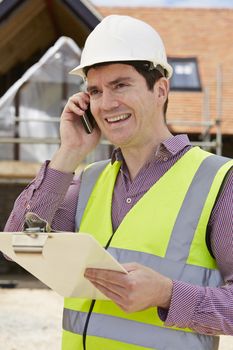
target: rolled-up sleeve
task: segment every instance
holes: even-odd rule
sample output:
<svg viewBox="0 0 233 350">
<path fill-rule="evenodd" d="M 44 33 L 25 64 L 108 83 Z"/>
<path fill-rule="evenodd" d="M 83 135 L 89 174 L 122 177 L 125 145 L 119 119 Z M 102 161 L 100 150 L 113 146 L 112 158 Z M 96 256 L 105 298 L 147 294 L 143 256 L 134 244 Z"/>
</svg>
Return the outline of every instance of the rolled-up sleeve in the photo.
<svg viewBox="0 0 233 350">
<path fill-rule="evenodd" d="M 55 230 L 64 230 L 69 231 L 74 230 L 74 220 L 80 182 L 79 178 L 74 177 L 74 174 L 61 172 L 48 167 L 49 161 L 46 161 L 42 166 L 37 176 L 24 190 L 16 200 L 12 211 L 4 229 L 6 231 L 22 231 L 25 215 L 29 211 L 34 212 L 42 218 L 50 223 Z"/>
</svg>

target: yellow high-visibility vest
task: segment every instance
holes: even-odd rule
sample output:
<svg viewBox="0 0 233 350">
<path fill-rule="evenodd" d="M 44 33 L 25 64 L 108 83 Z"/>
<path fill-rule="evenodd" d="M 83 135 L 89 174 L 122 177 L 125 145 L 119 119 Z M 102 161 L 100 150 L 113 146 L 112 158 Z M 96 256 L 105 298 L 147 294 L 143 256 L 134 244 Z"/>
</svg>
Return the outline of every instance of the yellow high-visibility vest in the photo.
<svg viewBox="0 0 233 350">
<path fill-rule="evenodd" d="M 120 162 L 109 163 L 102 172 L 95 184 L 82 217 L 80 231 L 92 234 L 104 247 L 112 236 L 111 242 L 108 250 L 120 263 L 135 262 L 148 266 L 161 273 L 173 279 L 184 281 L 188 283 L 215 287 L 221 285 L 222 280 L 214 259 L 210 254 L 205 241 L 207 224 L 218 193 L 221 185 L 226 174 L 233 165 L 233 161 L 220 157 L 212 155 L 195 147 L 190 150 L 167 171 L 134 206 L 127 214 L 113 236 L 111 217 L 112 197 L 116 178 L 120 168 Z M 190 329 L 183 329 L 172 327 L 165 327 L 163 322 L 159 317 L 157 308 L 153 307 L 143 311 L 127 314 L 111 301 L 92 301 L 87 299 L 67 298 L 64 304 L 62 350 L 83 350 L 83 333 L 86 333 L 85 338 L 86 350 L 135 350 L 139 349 L 208 350 L 217 349 L 218 337 L 197 334 Z M 87 331 L 85 327 L 87 316 L 89 319 Z M 93 311 L 89 313 L 91 304 Z"/>
</svg>

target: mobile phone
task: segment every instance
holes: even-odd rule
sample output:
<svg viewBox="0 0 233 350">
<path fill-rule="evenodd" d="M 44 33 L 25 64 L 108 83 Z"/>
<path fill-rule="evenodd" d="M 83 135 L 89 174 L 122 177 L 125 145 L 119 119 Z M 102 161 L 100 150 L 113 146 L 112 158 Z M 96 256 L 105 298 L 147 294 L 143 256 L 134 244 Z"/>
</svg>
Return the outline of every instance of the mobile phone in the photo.
<svg viewBox="0 0 233 350">
<path fill-rule="evenodd" d="M 89 105 L 87 110 L 86 110 L 84 114 L 81 118 L 81 120 L 85 130 L 88 134 L 92 133 L 94 127 L 95 121 L 93 116 L 90 110 L 90 105 Z"/>
</svg>

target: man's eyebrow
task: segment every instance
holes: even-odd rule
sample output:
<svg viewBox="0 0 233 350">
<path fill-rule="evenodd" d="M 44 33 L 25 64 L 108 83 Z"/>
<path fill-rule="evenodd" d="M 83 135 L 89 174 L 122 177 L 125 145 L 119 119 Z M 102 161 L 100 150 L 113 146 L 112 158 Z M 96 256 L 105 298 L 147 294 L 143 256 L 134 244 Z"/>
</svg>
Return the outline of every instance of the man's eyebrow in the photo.
<svg viewBox="0 0 233 350">
<path fill-rule="evenodd" d="M 132 78 L 131 77 L 127 77 L 123 76 L 125 77 L 118 77 L 118 78 L 114 80 L 109 82 L 108 85 L 113 86 L 111 85 L 115 85 L 121 82 L 132 81 Z"/>
<path fill-rule="evenodd" d="M 107 83 L 108 86 L 112 86 L 117 85 L 117 84 L 123 82 L 127 82 L 128 80 L 128 82 L 132 81 L 132 78 L 130 77 L 118 77 L 118 78 L 111 81 Z M 97 89 L 98 91 L 98 87 L 95 85 L 91 85 L 87 86 L 87 92 L 89 92 Z"/>
</svg>

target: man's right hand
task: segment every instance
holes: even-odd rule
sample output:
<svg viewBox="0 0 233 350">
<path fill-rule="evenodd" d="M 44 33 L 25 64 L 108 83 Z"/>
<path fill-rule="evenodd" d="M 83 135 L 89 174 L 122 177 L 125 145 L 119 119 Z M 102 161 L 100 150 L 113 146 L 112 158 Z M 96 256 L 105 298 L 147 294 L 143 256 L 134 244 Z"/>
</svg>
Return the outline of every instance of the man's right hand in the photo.
<svg viewBox="0 0 233 350">
<path fill-rule="evenodd" d="M 82 124 L 81 119 L 85 111 L 88 107 L 90 100 L 88 94 L 84 92 L 80 92 L 70 97 L 62 113 L 61 117 L 60 128 L 61 146 L 52 159 L 50 163 L 50 167 L 64 172 L 73 172 L 84 158 L 94 149 L 99 142 L 101 133 L 97 125 L 96 124 L 91 134 L 87 134 Z"/>
</svg>

